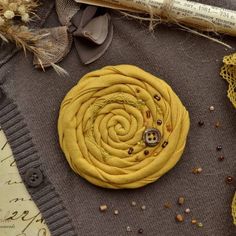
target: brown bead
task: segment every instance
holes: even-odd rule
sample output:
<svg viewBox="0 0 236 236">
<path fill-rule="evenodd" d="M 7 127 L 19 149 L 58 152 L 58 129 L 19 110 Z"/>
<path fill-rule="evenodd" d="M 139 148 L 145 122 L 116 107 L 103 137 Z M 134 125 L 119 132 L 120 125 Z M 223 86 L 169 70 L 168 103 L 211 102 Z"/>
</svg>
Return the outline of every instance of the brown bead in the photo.
<svg viewBox="0 0 236 236">
<path fill-rule="evenodd" d="M 222 161 L 226 158 L 224 156 L 220 156 L 218 159 L 220 161 Z"/>
<path fill-rule="evenodd" d="M 134 150 L 131 146 L 128 151 L 128 153 L 130 156 L 133 152 Z"/>
<path fill-rule="evenodd" d="M 234 182 L 234 178 L 231 176 L 227 176 L 226 179 L 226 183 L 228 184 L 232 184 Z"/>
<path fill-rule="evenodd" d="M 199 121 L 198 124 L 201 128 L 204 124 L 204 122 L 203 121 Z"/>
<path fill-rule="evenodd" d="M 141 227 L 138 231 L 139 234 L 142 234 L 143 233 L 143 229 Z"/>
<path fill-rule="evenodd" d="M 179 222 L 183 222 L 184 221 L 184 217 L 180 214 L 177 214 L 176 217 L 176 221 Z"/>
<path fill-rule="evenodd" d="M 162 148 L 164 148 L 168 145 L 168 141 L 164 141 L 163 145 L 162 143 Z"/>
<path fill-rule="evenodd" d="M 148 155 L 149 153 L 148 149 L 147 151 L 146 149 L 144 152 L 145 155 Z"/>
<path fill-rule="evenodd" d="M 162 125 L 162 120 L 158 119 L 157 121 L 157 125 Z"/>
<path fill-rule="evenodd" d="M 191 222 L 192 224 L 196 224 L 197 222 L 197 220 L 196 219 L 192 219 Z"/>
<path fill-rule="evenodd" d="M 151 113 L 149 109 L 147 112 L 146 110 L 146 117 L 149 118 L 151 117 Z"/>
<path fill-rule="evenodd" d="M 168 202 L 164 204 L 164 207 L 169 209 L 170 208 L 172 207 L 171 203 L 168 203 Z"/>
<path fill-rule="evenodd" d="M 154 95 L 154 98 L 158 101 L 162 100 L 161 99 L 158 95 Z"/>
</svg>

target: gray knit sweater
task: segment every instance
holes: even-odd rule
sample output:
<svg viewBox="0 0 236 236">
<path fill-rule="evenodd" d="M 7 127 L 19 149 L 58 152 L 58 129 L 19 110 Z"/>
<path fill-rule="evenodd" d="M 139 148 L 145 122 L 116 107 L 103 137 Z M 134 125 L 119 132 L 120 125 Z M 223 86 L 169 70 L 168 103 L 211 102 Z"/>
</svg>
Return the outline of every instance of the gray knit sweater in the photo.
<svg viewBox="0 0 236 236">
<path fill-rule="evenodd" d="M 226 184 L 225 179 L 228 175 L 235 176 L 236 162 L 236 111 L 226 97 L 227 85 L 219 76 L 222 57 L 235 51 L 227 50 L 222 46 L 203 38 L 184 32 L 176 27 L 158 26 L 154 33 L 150 33 L 146 26 L 134 20 L 127 20 L 112 11 L 112 19 L 114 26 L 114 36 L 112 44 L 105 55 L 93 64 L 86 66 L 82 65 L 74 48 L 60 65 L 69 72 L 70 78 L 61 78 L 50 68 L 45 73 L 33 68 L 31 55 L 26 56 L 21 52 L 16 52 L 13 46 L 2 46 L 0 53 L 0 76 L 2 92 L 0 98 L 0 124 L 6 134 L 14 154 L 19 171 L 29 192 L 42 214 L 53 236 L 62 236 L 79 235 L 83 236 L 138 235 L 138 229 L 143 228 L 143 235 L 154 236 L 171 236 L 175 235 L 188 236 L 196 235 L 213 236 L 231 236 L 236 235 L 236 230 L 232 223 L 230 205 L 236 186 Z M 67 91 L 74 86 L 85 73 L 108 65 L 133 64 L 160 77 L 173 87 L 189 111 L 191 119 L 191 127 L 186 149 L 181 160 L 175 168 L 156 182 L 140 189 L 132 190 L 106 190 L 92 185 L 73 172 L 69 166 L 59 146 L 57 130 L 57 121 L 60 104 Z M 41 25 L 46 18 L 45 25 L 49 27 L 59 25 L 52 1 L 46 1 L 39 13 L 42 18 Z M 205 0 L 204 3 L 225 7 L 236 10 L 235 0 Z M 40 175 L 41 180 L 35 187 L 27 178 L 29 171 L 33 168 Z M 175 223 L 175 214 L 184 212 L 185 208 L 191 208 L 191 213 L 182 224 Z M 192 217 L 200 220 L 204 224 L 204 228 L 198 228 L 190 223 Z M 236 48 L 235 39 L 222 35 L 223 40 Z M 175 203 L 179 196 L 184 196 L 186 200 L 185 206 L 181 207 Z M 201 166 L 203 173 L 197 176 L 191 173 L 192 168 Z M 109 209 L 104 215 L 99 212 L 100 204 L 107 204 Z M 165 202 L 172 202 L 172 209 L 164 209 Z M 213 126 L 218 120 L 222 123 L 221 127 L 217 129 Z M 205 122 L 205 126 L 199 128 L 198 123 L 201 119 Z M 226 158 L 222 163 L 217 160 L 220 154 Z M 220 152 L 215 149 L 219 144 L 224 148 Z M 208 112 L 211 105 L 215 107 L 215 112 Z M 137 201 L 137 207 L 130 206 L 132 201 Z M 112 214 L 114 209 L 119 209 L 119 215 Z M 145 211 L 139 210 L 142 205 L 147 206 Z M 127 225 L 131 227 L 132 232 L 126 232 Z"/>
</svg>

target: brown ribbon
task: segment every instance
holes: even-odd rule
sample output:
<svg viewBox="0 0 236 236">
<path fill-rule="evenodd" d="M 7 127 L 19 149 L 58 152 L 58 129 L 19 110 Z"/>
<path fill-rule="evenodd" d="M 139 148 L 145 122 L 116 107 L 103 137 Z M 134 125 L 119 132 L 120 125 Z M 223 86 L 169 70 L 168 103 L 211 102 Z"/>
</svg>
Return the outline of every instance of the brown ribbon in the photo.
<svg viewBox="0 0 236 236">
<path fill-rule="evenodd" d="M 100 8 L 93 6 L 84 6 L 76 4 L 73 0 L 69 0 L 65 1 L 61 0 L 57 0 L 56 5 L 59 21 L 65 26 L 52 28 L 40 30 L 44 33 L 48 33 L 48 36 L 43 39 L 38 46 L 43 47 L 43 45 L 51 45 L 51 47 L 46 50 L 50 52 L 38 61 L 35 57 L 34 64 L 37 68 L 43 65 L 43 67 L 48 67 L 52 64 L 55 64 L 61 61 L 68 53 L 71 49 L 72 45 L 72 41 L 74 41 L 77 52 L 83 64 L 88 64 L 93 62 L 102 56 L 108 48 L 111 43 L 113 36 L 113 27 L 110 15 Z"/>
</svg>

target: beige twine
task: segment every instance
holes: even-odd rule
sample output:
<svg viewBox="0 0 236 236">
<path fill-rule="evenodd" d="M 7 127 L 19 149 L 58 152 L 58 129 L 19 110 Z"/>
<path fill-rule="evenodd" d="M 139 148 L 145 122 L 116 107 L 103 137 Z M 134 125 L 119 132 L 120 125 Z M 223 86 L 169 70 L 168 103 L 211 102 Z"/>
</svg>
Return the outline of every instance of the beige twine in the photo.
<svg viewBox="0 0 236 236">
<path fill-rule="evenodd" d="M 171 22 L 176 24 L 182 29 L 188 32 L 208 39 L 212 41 L 220 44 L 226 47 L 231 49 L 232 47 L 229 45 L 215 38 L 209 36 L 196 30 L 190 28 L 178 22 L 179 19 L 175 17 L 177 16 L 173 16 L 173 11 L 174 1 L 176 0 L 164 0 L 161 9 L 160 16 L 154 16 L 153 10 L 149 3 L 149 0 L 146 0 L 146 4 L 147 12 L 149 15 L 149 17 L 143 17 L 132 14 L 134 13 L 129 13 L 122 11 L 120 11 L 122 14 L 128 17 L 145 21 L 149 21 L 149 30 L 152 31 L 154 30 L 155 26 L 164 22 L 165 23 Z M 203 29 L 206 31 L 216 33 L 215 29 L 214 31 L 214 26 L 213 24 L 209 22 L 212 26 L 212 28 Z"/>
</svg>

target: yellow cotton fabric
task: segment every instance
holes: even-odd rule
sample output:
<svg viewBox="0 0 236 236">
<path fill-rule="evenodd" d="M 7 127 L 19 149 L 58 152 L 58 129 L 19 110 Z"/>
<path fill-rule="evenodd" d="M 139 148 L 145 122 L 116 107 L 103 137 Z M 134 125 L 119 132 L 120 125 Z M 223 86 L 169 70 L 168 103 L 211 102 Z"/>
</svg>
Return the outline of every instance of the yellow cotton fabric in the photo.
<svg viewBox="0 0 236 236">
<path fill-rule="evenodd" d="M 93 184 L 106 188 L 120 189 L 121 188 L 138 188 L 155 181 L 172 168 L 179 160 L 183 153 L 190 124 L 188 113 L 178 97 L 169 86 L 164 81 L 137 67 L 129 65 L 121 65 L 117 66 L 109 66 L 87 74 L 82 78 L 76 86 L 71 89 L 62 102 L 59 116 L 58 125 L 59 138 L 61 147 L 65 154 L 67 160 L 74 171 Z M 147 147 L 143 141 L 143 133 L 148 128 L 155 128 L 159 130 L 161 134 L 161 141 L 156 147 Z M 167 147 L 162 146 L 164 142 L 168 142 Z M 157 120 L 162 120 L 162 125 L 158 124 Z M 150 151 L 148 155 L 143 153 L 146 150 Z M 132 154 L 128 153 L 132 147 Z"/>
</svg>

